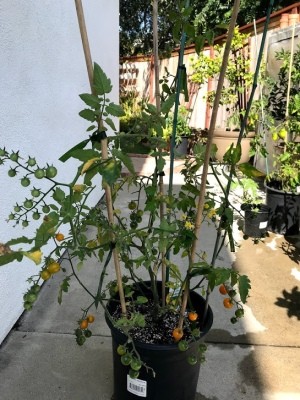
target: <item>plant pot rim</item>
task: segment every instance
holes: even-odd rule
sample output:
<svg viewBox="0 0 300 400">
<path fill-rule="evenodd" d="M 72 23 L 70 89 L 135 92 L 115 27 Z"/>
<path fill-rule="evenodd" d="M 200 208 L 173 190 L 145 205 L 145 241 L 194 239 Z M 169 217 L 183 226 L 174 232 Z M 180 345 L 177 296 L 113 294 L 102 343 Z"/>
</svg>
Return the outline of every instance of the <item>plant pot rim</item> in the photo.
<svg viewBox="0 0 300 400">
<path fill-rule="evenodd" d="M 136 347 L 146 349 L 156 350 L 163 351 L 178 351 L 178 343 L 161 344 L 157 343 L 147 343 L 137 340 L 133 340 Z M 200 337 L 194 340 L 197 342 L 208 333 L 212 326 L 213 322 L 213 313 L 211 308 L 208 304 L 208 309 L 204 326 L 201 330 Z M 127 338 L 126 334 L 122 332 L 122 330 L 114 326 L 111 321 L 107 316 L 107 312 L 105 312 L 105 318 L 106 322 L 112 333 L 112 336 L 116 336 L 121 341 L 126 342 Z M 200 294 L 192 290 L 190 294 L 194 297 L 197 297 L 197 304 L 200 304 L 202 302 L 203 307 L 206 301 Z M 110 303 L 108 300 L 107 309 Z"/>
<path fill-rule="evenodd" d="M 267 190 L 272 191 L 279 194 L 285 194 L 295 196 L 300 196 L 300 193 L 292 192 L 278 189 L 274 188 L 273 187 L 268 185 L 265 179 L 264 184 L 264 186 Z M 278 180 L 277 182 L 279 182 Z"/>
<path fill-rule="evenodd" d="M 238 138 L 240 133 L 240 130 L 227 130 L 224 128 L 216 128 L 214 131 L 214 137 L 231 137 Z M 244 132 L 243 138 L 251 138 L 255 137 L 255 131 L 251 131 L 247 132 Z M 246 133 L 246 135 L 244 134 Z"/>
</svg>

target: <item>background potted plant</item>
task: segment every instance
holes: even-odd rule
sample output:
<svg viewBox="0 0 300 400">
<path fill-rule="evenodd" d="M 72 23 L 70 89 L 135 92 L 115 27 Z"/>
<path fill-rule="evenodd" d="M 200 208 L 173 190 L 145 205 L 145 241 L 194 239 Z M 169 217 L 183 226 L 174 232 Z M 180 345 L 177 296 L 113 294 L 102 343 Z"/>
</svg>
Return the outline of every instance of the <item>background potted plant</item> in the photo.
<svg viewBox="0 0 300 400">
<path fill-rule="evenodd" d="M 240 33 L 238 27 L 236 27 L 234 33 L 228 67 L 226 71 L 225 80 L 220 100 L 220 104 L 226 107 L 226 115 L 225 128 L 219 128 L 215 130 L 214 137 L 214 142 L 217 146 L 216 159 L 223 162 L 223 156 L 232 143 L 235 145 L 239 134 L 239 130 L 246 111 L 249 92 L 253 81 L 254 73 L 250 71 L 250 58 L 246 47 L 249 35 Z M 214 56 L 212 58 L 202 53 L 193 61 L 192 65 L 193 71 L 191 77 L 192 81 L 201 85 L 209 79 L 218 79 L 224 46 L 216 45 L 213 48 Z M 248 116 L 243 140 L 242 141 L 242 155 L 240 163 L 249 162 L 250 154 L 250 141 L 255 135 L 256 126 L 259 119 L 259 107 L 255 107 L 255 102 L 253 102 Z M 207 96 L 208 103 L 212 106 L 215 95 L 215 91 L 210 91 Z"/>
<path fill-rule="evenodd" d="M 185 106 L 181 105 L 178 110 L 176 125 L 176 133 L 175 142 L 176 146 L 175 150 L 177 155 L 185 156 L 187 154 L 189 139 L 192 133 L 192 129 L 189 125 L 189 115 L 191 111 L 186 108 Z M 169 143 L 172 135 L 174 120 L 174 113 L 170 112 L 169 116 L 166 119 L 166 126 L 163 130 L 163 138 Z"/>
<path fill-rule="evenodd" d="M 299 139 L 300 135 L 300 101 L 299 90 L 300 80 L 299 76 L 300 60 L 300 49 L 298 48 L 292 56 L 290 51 L 282 50 L 276 53 L 276 57 L 281 63 L 277 78 L 269 91 L 268 98 L 267 110 L 271 117 L 269 119 L 271 122 L 269 128 L 271 133 L 275 148 L 273 159 L 273 170 L 266 176 L 266 200 L 267 204 L 270 208 L 269 227 L 270 230 L 281 234 L 292 235 L 299 233 L 300 206 L 300 180 L 299 169 L 300 165 L 299 161 L 300 155 Z"/>
<path fill-rule="evenodd" d="M 233 188 L 241 188 L 242 192 L 241 199 L 242 203 L 241 205 L 241 209 L 244 213 L 244 225 L 243 230 L 245 237 L 252 237 L 257 239 L 265 236 L 267 232 L 268 221 L 269 215 L 269 210 L 267 205 L 263 204 L 263 200 L 262 196 L 259 192 L 259 186 L 258 182 L 253 179 L 249 177 L 244 176 L 241 178 L 237 178 L 237 182 L 233 186 Z"/>
</svg>

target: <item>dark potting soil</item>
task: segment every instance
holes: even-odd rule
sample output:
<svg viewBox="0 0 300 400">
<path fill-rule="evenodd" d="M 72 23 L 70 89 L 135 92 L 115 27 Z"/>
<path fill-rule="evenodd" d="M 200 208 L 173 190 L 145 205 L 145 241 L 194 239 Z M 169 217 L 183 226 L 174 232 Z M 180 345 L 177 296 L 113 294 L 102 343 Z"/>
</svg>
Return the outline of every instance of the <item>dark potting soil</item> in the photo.
<svg viewBox="0 0 300 400">
<path fill-rule="evenodd" d="M 149 344 L 174 344 L 174 340 L 172 334 L 173 330 L 178 326 L 179 314 L 169 310 L 158 315 L 157 319 L 154 319 L 153 314 L 153 303 L 151 302 L 146 304 L 136 305 L 134 309 L 129 307 L 127 308 L 129 319 L 132 312 L 144 315 L 146 324 L 145 327 L 132 327 L 129 332 L 133 340 Z M 199 328 L 199 324 L 197 321 L 192 323 L 185 321 L 183 329 L 184 334 L 183 339 L 188 340 L 192 339 L 191 330 L 194 329 Z M 117 305 L 117 308 L 111 317 L 116 321 L 121 318 L 121 307 Z"/>
</svg>

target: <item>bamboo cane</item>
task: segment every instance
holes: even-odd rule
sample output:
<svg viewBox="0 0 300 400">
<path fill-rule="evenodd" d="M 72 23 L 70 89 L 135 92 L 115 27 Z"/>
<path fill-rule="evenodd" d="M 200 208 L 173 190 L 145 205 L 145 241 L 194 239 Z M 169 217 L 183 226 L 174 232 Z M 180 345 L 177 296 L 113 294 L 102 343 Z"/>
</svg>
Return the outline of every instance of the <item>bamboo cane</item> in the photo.
<svg viewBox="0 0 300 400">
<path fill-rule="evenodd" d="M 286 106 L 285 119 L 287 120 L 289 116 L 289 111 L 290 95 L 291 83 L 291 79 L 293 63 L 294 50 L 295 34 L 295 23 L 294 21 L 292 29 L 292 33 L 291 50 L 289 67 L 288 78 L 287 97 L 286 102 Z M 288 131 L 288 133 L 285 138 L 285 147 L 288 142 L 290 133 Z"/>
<path fill-rule="evenodd" d="M 159 65 L 158 42 L 158 0 L 153 0 L 152 11 L 153 9 L 153 44 L 154 66 L 154 77 L 155 99 L 156 103 L 157 111 L 160 112 L 161 106 L 160 94 L 159 81 Z M 166 279 L 166 264 L 164 260 L 165 254 L 161 253 L 162 263 L 162 306 L 165 306 L 166 290 L 166 285 L 165 287 Z M 164 193 L 164 183 L 163 174 L 159 174 L 159 191 L 162 196 Z M 164 204 L 162 201 L 160 204 L 160 218 L 162 221 L 164 214 Z"/>
<path fill-rule="evenodd" d="M 95 91 L 93 85 L 93 67 L 90 49 L 86 27 L 83 9 L 81 0 L 75 0 L 77 15 L 80 31 L 81 37 L 85 58 L 91 90 L 94 95 Z M 122 314 L 126 315 L 127 313 L 124 292 L 122 282 L 122 276 L 120 264 L 119 256 L 117 248 L 113 248 L 113 256 L 118 287 L 120 299 Z M 108 216 L 109 223 L 113 226 L 114 222 L 113 205 L 111 189 L 109 185 L 105 185 L 105 193 Z M 107 139 L 106 137 L 101 140 L 101 145 L 102 159 L 105 160 L 108 158 L 108 150 Z M 103 130 L 102 122 L 101 119 L 98 123 L 98 127 L 99 131 Z M 114 234 L 111 239 L 114 241 Z"/>
<path fill-rule="evenodd" d="M 193 265 L 196 253 L 196 247 L 200 239 L 200 229 L 202 220 L 202 216 L 204 208 L 206 190 L 206 186 L 212 145 L 213 135 L 215 128 L 219 104 L 227 67 L 235 25 L 240 5 L 240 0 L 235 0 L 234 4 L 225 47 L 216 93 L 214 101 L 207 141 L 203 169 L 201 176 L 200 194 L 198 200 L 194 232 L 195 236 L 195 240 L 193 241 L 189 263 L 189 269 Z M 189 277 L 186 282 L 178 326 L 180 330 L 183 326 L 184 316 L 187 305 L 189 293 Z"/>
</svg>

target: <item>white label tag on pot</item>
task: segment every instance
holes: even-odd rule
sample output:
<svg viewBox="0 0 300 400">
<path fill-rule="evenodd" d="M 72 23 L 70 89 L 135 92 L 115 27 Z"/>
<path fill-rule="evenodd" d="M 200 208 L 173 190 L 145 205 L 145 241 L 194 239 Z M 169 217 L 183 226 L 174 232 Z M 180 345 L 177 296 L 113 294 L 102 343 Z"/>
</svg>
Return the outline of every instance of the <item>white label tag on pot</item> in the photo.
<svg viewBox="0 0 300 400">
<path fill-rule="evenodd" d="M 259 229 L 263 229 L 267 227 L 268 223 L 268 221 L 263 221 L 265 222 L 260 222 L 259 227 Z"/>
<path fill-rule="evenodd" d="M 136 395 L 137 396 L 142 397 L 146 397 L 147 395 L 147 382 L 139 379 L 132 379 L 128 374 L 127 376 L 127 390 L 131 393 Z"/>
<path fill-rule="evenodd" d="M 300 192 L 300 186 L 297 186 L 296 191 L 299 195 Z"/>
</svg>

